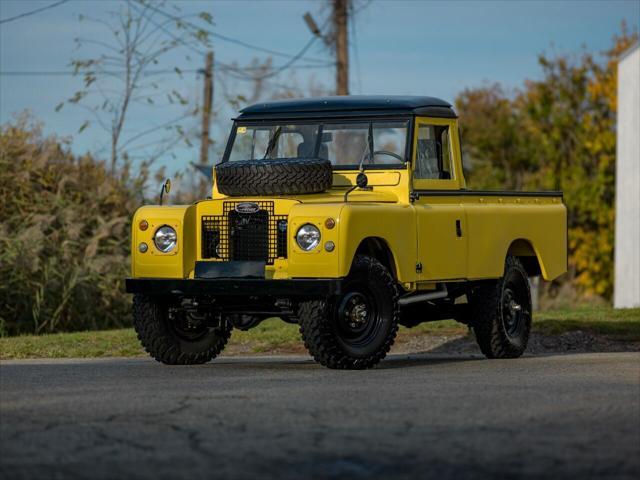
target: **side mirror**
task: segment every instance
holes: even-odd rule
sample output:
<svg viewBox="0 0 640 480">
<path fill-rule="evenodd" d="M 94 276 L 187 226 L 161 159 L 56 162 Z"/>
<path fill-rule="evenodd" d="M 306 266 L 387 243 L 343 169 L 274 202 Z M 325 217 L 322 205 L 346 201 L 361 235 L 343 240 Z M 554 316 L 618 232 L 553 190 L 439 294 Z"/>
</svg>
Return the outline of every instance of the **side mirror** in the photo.
<svg viewBox="0 0 640 480">
<path fill-rule="evenodd" d="M 170 179 L 166 179 L 164 183 L 161 188 L 159 204 L 162 205 L 163 201 L 163 197 L 165 193 L 169 195 L 171 188 L 171 183 Z"/>
<path fill-rule="evenodd" d="M 368 183 L 368 179 L 367 175 L 363 172 L 359 172 L 356 178 L 356 185 L 353 186 L 346 191 L 344 197 L 345 204 L 348 200 L 348 195 L 357 188 L 359 188 L 363 189 L 367 187 Z"/>
<path fill-rule="evenodd" d="M 361 172 L 357 175 L 356 180 L 356 184 L 358 188 L 363 188 L 367 187 L 368 183 L 368 178 L 366 174 L 362 172 Z"/>
</svg>

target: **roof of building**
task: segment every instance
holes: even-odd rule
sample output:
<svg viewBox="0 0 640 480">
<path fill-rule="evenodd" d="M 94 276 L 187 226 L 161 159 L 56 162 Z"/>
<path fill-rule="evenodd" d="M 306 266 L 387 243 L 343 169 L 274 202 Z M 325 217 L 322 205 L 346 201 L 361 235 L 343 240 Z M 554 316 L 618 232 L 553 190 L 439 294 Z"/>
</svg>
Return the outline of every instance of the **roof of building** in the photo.
<svg viewBox="0 0 640 480">
<path fill-rule="evenodd" d="M 450 104 L 438 98 L 423 96 L 333 96 L 331 97 L 321 97 L 279 100 L 255 104 L 242 109 L 239 119 L 270 117 L 284 118 L 289 117 L 349 116 L 411 114 L 428 116 L 452 118 L 456 116 Z"/>
<path fill-rule="evenodd" d="M 625 60 L 630 56 L 640 49 L 640 42 L 636 41 L 635 43 L 630 46 L 620 55 L 618 59 L 619 63 Z"/>
</svg>

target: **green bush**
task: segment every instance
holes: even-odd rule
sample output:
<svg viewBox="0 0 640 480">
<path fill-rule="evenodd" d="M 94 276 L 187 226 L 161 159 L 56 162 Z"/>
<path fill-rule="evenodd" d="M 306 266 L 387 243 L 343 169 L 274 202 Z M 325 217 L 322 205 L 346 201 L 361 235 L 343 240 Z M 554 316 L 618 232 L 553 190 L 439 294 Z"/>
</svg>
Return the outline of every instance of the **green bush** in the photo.
<svg viewBox="0 0 640 480">
<path fill-rule="evenodd" d="M 144 177 L 131 178 L 127 167 L 115 176 L 100 162 L 88 155 L 80 157 L 72 155 L 66 143 L 53 137 L 43 138 L 40 128 L 26 117 L 0 127 L 0 304 L 0 335 L 53 332 L 119 327 L 130 324 L 130 299 L 124 292 L 124 279 L 129 273 L 129 231 L 131 214 L 143 200 Z"/>
</svg>

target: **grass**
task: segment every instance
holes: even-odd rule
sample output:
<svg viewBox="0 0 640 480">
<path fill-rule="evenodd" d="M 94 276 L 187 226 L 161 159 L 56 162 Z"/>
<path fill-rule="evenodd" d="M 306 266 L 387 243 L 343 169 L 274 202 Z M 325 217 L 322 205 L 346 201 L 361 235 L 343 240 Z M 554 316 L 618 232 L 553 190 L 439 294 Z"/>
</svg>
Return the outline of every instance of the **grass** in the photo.
<svg viewBox="0 0 640 480">
<path fill-rule="evenodd" d="M 83 358 L 144 355 L 133 329 L 119 329 L 106 331 L 66 333 L 35 336 L 24 336 L 0 338 L 0 359 L 49 358 Z M 536 313 L 534 320 L 534 331 L 550 335 L 556 335 L 571 331 L 582 330 L 606 336 L 615 340 L 640 342 L 640 308 L 616 310 L 604 307 L 585 307 L 571 310 L 560 310 Z M 234 331 L 229 347 L 230 351 L 235 349 L 257 353 L 267 352 L 300 351 L 301 343 L 298 327 L 275 319 L 269 319 L 250 331 Z M 467 333 L 467 327 L 452 320 L 422 324 L 412 329 L 400 328 L 398 342 L 419 335 L 458 335 Z"/>
<path fill-rule="evenodd" d="M 144 353 L 132 328 L 112 330 L 85 332 L 61 333 L 57 334 L 33 335 L 0 338 L 0 359 L 51 358 L 86 358 L 93 357 L 134 356 Z"/>
<path fill-rule="evenodd" d="M 614 309 L 606 307 L 582 307 L 577 309 L 540 312 L 534 316 L 534 330 L 544 334 L 553 335 L 571 331 L 582 330 L 606 336 L 615 340 L 640 342 L 640 308 L 626 309 Z"/>
</svg>

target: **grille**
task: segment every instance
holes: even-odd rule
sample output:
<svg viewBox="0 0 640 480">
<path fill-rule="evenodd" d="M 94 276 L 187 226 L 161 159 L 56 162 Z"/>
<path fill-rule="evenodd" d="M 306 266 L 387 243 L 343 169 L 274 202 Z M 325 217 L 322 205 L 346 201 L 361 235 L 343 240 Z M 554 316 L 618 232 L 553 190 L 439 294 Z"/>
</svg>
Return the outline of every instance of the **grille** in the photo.
<svg viewBox="0 0 640 480">
<path fill-rule="evenodd" d="M 236 210 L 236 205 L 243 202 L 224 202 L 222 215 L 202 216 L 202 259 L 212 258 L 226 260 L 249 260 L 264 261 L 268 264 L 272 264 L 277 257 L 286 258 L 287 246 L 287 215 L 274 215 L 274 202 L 249 202 L 258 204 L 259 210 L 254 213 L 241 213 Z"/>
</svg>

